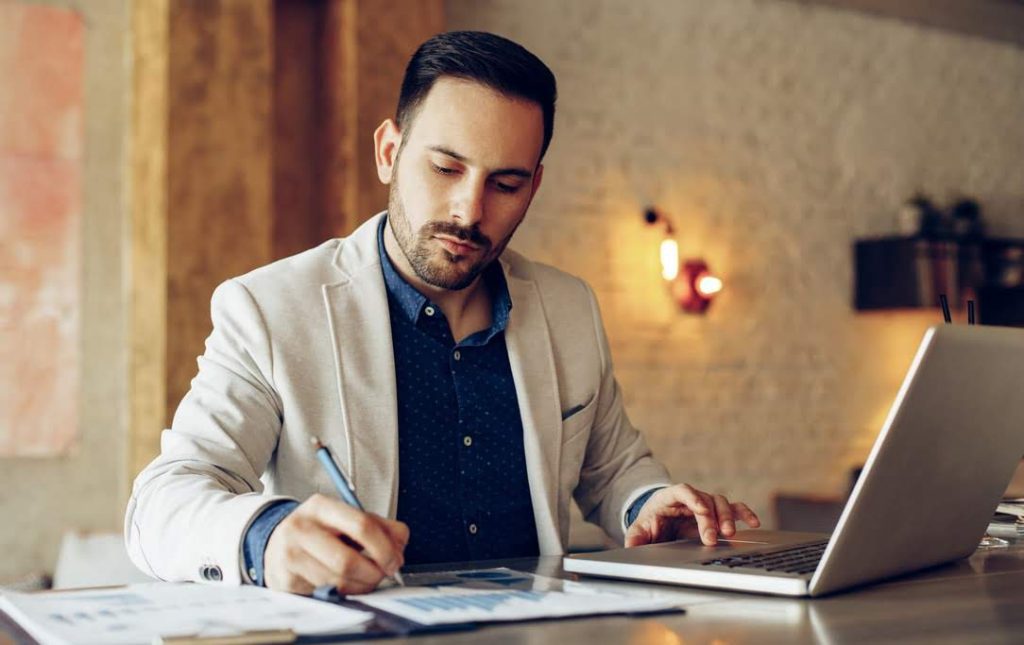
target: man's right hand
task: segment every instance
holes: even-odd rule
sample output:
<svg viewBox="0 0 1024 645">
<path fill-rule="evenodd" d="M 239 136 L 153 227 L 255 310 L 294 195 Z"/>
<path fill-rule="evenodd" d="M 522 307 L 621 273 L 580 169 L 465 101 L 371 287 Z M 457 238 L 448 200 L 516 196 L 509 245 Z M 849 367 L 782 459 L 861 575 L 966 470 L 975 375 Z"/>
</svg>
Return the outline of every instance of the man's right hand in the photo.
<svg viewBox="0 0 1024 645">
<path fill-rule="evenodd" d="M 264 580 L 268 588 L 307 595 L 320 585 L 334 584 L 341 593 L 357 594 L 371 592 L 385 576 L 393 575 L 404 563 L 403 552 L 409 537 L 408 525 L 356 509 L 338 500 L 316 493 L 300 505 L 276 526 L 269 539 L 264 555 Z"/>
</svg>

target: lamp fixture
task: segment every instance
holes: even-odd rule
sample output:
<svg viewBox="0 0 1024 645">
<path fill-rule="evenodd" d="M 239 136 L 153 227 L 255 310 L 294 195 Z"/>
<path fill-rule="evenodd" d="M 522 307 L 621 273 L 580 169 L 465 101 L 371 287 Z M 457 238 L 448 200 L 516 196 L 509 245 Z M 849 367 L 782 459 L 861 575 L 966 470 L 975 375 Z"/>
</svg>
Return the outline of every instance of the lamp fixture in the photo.
<svg viewBox="0 0 1024 645">
<path fill-rule="evenodd" d="M 678 246 L 677 242 L 674 239 L 666 238 L 661 242 L 660 253 L 662 268 L 662 276 L 665 280 L 670 281 L 675 280 L 679 273 L 680 264 Z"/>
<path fill-rule="evenodd" d="M 652 207 L 648 207 L 644 214 L 645 221 L 650 225 L 661 223 L 664 227 L 664 237 L 660 246 L 660 255 L 663 279 L 667 282 L 670 294 L 683 310 L 689 313 L 704 313 L 710 305 L 712 300 L 723 288 L 723 281 L 711 272 L 706 261 L 702 258 L 687 259 L 681 262 L 677 242 L 674 238 L 674 228 L 670 220 Z"/>
</svg>

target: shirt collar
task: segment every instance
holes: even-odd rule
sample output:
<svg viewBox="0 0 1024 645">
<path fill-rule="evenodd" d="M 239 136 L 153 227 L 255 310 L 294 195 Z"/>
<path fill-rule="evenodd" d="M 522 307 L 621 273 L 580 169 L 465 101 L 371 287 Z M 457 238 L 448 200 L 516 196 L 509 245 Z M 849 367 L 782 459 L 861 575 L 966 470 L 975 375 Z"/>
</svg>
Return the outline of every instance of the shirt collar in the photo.
<svg viewBox="0 0 1024 645">
<path fill-rule="evenodd" d="M 378 250 L 387 291 L 410 322 L 417 323 L 425 307 L 430 304 L 427 298 L 416 289 L 400 275 L 386 252 L 384 244 L 384 227 L 388 224 L 386 215 L 381 221 L 378 228 Z M 487 343 L 494 335 L 503 331 L 507 326 L 512 306 L 511 298 L 504 273 L 499 262 L 494 260 L 483 272 L 484 283 L 491 293 L 492 305 L 492 324 L 489 329 L 470 336 L 475 339 L 478 335 L 484 334 L 479 344 Z"/>
<path fill-rule="evenodd" d="M 387 292 L 396 302 L 409 321 L 415 323 L 427 302 L 427 298 L 410 285 L 396 270 L 385 249 L 384 242 L 384 227 L 388 224 L 386 215 L 381 221 L 378 228 L 378 248 Z"/>
</svg>

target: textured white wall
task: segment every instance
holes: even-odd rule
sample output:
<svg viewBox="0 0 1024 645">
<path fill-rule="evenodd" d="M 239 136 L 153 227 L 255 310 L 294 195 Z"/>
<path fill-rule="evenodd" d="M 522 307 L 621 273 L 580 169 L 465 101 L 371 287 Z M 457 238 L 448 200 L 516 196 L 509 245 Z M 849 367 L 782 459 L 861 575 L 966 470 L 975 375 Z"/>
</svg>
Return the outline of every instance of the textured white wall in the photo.
<svg viewBox="0 0 1024 645">
<path fill-rule="evenodd" d="M 843 492 L 850 467 L 864 460 L 925 327 L 939 319 L 934 312 L 857 315 L 852 309 L 852 239 L 893 231 L 897 206 L 918 189 L 947 201 L 961 192 L 981 199 L 994 234 L 1024 235 L 1024 49 L 889 20 L 822 7 L 767 0 L 500 0 L 447 0 L 449 28 L 490 30 L 521 42 L 552 66 L 561 84 L 555 135 L 546 163 L 545 183 L 513 247 L 587 278 L 599 294 L 630 415 L 676 478 L 746 499 L 767 515 L 772 491 Z M 703 255 L 725 281 L 725 290 L 706 317 L 689 317 L 674 310 L 658 280 L 657 232 L 641 225 L 642 207 L 650 201 L 675 218 L 683 255 Z"/>
<path fill-rule="evenodd" d="M 129 110 L 130 68 L 126 52 L 129 14 L 128 0 L 98 0 L 94 1 L 50 0 L 44 4 L 74 8 L 82 14 L 85 30 L 85 87 L 82 248 L 81 373 L 78 441 L 66 456 L 42 459 L 0 459 L 0 583 L 33 572 L 52 571 L 61 535 L 67 530 L 116 531 L 121 527 L 127 491 L 125 460 L 126 361 L 125 300 L 122 271 L 122 241 L 125 237 L 126 191 L 123 174 Z"/>
</svg>

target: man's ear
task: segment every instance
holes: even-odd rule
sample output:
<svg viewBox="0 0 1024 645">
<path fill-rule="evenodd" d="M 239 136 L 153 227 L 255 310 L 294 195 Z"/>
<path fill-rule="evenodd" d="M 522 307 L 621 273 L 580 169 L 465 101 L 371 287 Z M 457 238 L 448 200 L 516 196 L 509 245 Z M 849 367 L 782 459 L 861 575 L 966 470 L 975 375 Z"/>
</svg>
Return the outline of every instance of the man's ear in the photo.
<svg viewBox="0 0 1024 645">
<path fill-rule="evenodd" d="M 381 123 L 374 133 L 375 161 L 379 180 L 385 185 L 390 184 L 394 176 L 397 159 L 402 139 L 402 134 L 394 120 L 389 118 Z"/>
</svg>

